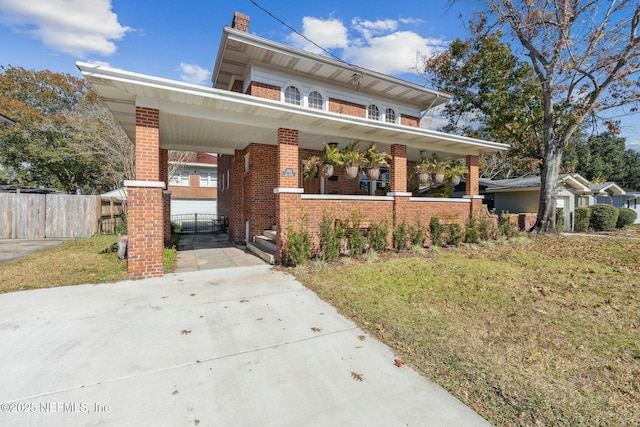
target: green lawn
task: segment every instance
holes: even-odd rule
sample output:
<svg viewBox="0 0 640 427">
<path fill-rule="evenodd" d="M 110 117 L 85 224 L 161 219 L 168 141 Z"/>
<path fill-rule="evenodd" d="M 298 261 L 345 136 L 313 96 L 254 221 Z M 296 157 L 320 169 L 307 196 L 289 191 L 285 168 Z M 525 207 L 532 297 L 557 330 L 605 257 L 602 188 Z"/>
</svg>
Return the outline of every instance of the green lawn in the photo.
<svg viewBox="0 0 640 427">
<path fill-rule="evenodd" d="M 538 236 L 499 243 L 440 250 L 421 256 L 405 254 L 382 256 L 378 262 L 335 263 L 327 266 L 312 263 L 291 270 L 304 284 L 393 349 L 398 357 L 451 392 L 495 425 L 640 425 L 640 240 L 614 237 Z"/>
<path fill-rule="evenodd" d="M 54 248 L 26 256 L 0 265 L 0 293 L 23 290 L 82 284 L 106 283 L 125 280 L 126 276 L 127 262 L 118 258 L 117 253 L 112 252 L 104 254 L 99 253 L 117 241 L 117 236 L 111 235 L 97 235 L 89 238 L 67 241 Z M 176 249 L 165 249 L 165 271 L 171 271 L 175 268 Z"/>
</svg>

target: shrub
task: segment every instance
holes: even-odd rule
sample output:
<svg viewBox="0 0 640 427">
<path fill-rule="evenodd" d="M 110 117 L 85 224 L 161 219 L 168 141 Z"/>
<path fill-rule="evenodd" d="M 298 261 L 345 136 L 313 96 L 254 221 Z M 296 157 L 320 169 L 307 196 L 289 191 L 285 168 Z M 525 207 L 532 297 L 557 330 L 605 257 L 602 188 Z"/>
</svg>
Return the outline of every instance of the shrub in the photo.
<svg viewBox="0 0 640 427">
<path fill-rule="evenodd" d="M 289 264 L 295 266 L 303 264 L 306 261 L 311 258 L 311 241 L 307 226 L 308 222 L 305 217 L 302 225 L 295 231 L 292 226 L 288 226 L 287 239 L 287 260 Z"/>
<path fill-rule="evenodd" d="M 482 240 L 488 240 L 493 239 L 493 240 L 497 239 L 498 231 L 493 221 L 488 218 L 483 218 L 478 221 L 478 226 L 479 238 Z"/>
<path fill-rule="evenodd" d="M 465 235 L 463 228 L 458 222 L 454 222 L 449 225 L 449 236 L 448 243 L 449 243 L 456 247 L 459 247 Z"/>
<path fill-rule="evenodd" d="M 611 205 L 603 204 L 596 204 L 591 206 L 590 226 L 595 231 L 610 231 L 615 229 L 618 217 L 618 208 Z"/>
<path fill-rule="evenodd" d="M 637 214 L 635 210 L 627 208 L 618 208 L 619 213 L 618 218 L 616 224 L 616 228 L 623 228 L 632 224 L 637 220 Z"/>
<path fill-rule="evenodd" d="M 468 243 L 478 244 L 480 238 L 480 234 L 478 222 L 475 218 L 471 217 L 466 229 L 465 237 L 465 241 Z"/>
<path fill-rule="evenodd" d="M 386 219 L 380 222 L 375 221 L 371 221 L 370 228 L 369 240 L 372 250 L 380 253 L 386 251 L 387 247 L 387 237 L 389 233 L 389 225 Z"/>
<path fill-rule="evenodd" d="M 509 217 L 508 212 L 503 212 L 499 219 L 499 231 L 501 235 L 508 239 L 512 238 L 518 235 L 519 231 L 518 224 L 510 221 Z"/>
<path fill-rule="evenodd" d="M 431 237 L 433 247 L 434 246 L 442 246 L 442 235 L 444 231 L 444 225 L 440 223 L 440 219 L 436 216 L 432 216 L 430 220 L 429 226 Z"/>
<path fill-rule="evenodd" d="M 426 234 L 426 229 L 421 223 L 419 218 L 416 218 L 413 224 L 410 224 L 408 227 L 409 238 L 412 246 L 418 246 L 423 247 L 424 241 Z"/>
<path fill-rule="evenodd" d="M 407 243 L 408 227 L 406 222 L 403 220 L 394 226 L 392 237 L 393 241 L 393 247 L 398 251 L 405 249 L 407 247 Z"/>
<path fill-rule="evenodd" d="M 591 209 L 587 208 L 575 208 L 575 219 L 574 230 L 577 232 L 585 232 L 588 230 L 590 221 L 591 213 Z"/>
<path fill-rule="evenodd" d="M 328 262 L 332 261 L 340 255 L 340 246 L 342 239 L 344 236 L 344 228 L 341 224 L 341 221 L 336 221 L 333 214 L 325 210 L 322 217 L 320 225 L 320 250 L 323 258 Z"/>
<path fill-rule="evenodd" d="M 359 210 L 355 210 L 352 212 L 351 219 L 352 226 L 348 235 L 349 247 L 351 256 L 356 256 L 362 254 L 366 243 L 366 238 L 363 233 L 361 229 L 361 222 L 362 218 Z"/>
<path fill-rule="evenodd" d="M 556 211 L 556 231 L 559 232 L 564 232 L 565 230 L 564 209 L 562 208 L 557 208 Z"/>
<path fill-rule="evenodd" d="M 127 233 L 127 223 L 128 222 L 125 221 L 118 223 L 115 228 L 115 234 L 120 235 L 128 234 Z M 180 231 L 181 230 L 174 231 L 173 227 L 175 223 L 171 222 L 172 229 L 172 233 L 179 233 Z M 178 226 L 181 224 L 177 224 Z"/>
</svg>

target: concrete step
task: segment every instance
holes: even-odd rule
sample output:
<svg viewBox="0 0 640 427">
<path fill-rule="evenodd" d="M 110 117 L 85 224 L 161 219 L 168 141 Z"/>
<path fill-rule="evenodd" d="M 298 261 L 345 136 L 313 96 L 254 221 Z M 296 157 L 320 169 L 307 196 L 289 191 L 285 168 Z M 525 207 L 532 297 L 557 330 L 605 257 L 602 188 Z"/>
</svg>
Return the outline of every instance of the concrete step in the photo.
<svg viewBox="0 0 640 427">
<path fill-rule="evenodd" d="M 276 241 L 277 235 L 277 231 L 273 230 L 264 230 L 263 235 L 268 238 L 274 242 Z"/>
<path fill-rule="evenodd" d="M 274 254 L 276 253 L 277 247 L 275 242 L 269 238 L 263 235 L 258 235 L 260 236 L 255 236 L 254 242 L 253 242 L 255 246 L 266 252 Z"/>
<path fill-rule="evenodd" d="M 275 250 L 273 254 L 265 251 L 261 249 L 254 243 L 248 242 L 246 245 L 247 249 L 262 259 L 266 262 L 272 265 L 276 264 L 275 263 Z"/>
</svg>

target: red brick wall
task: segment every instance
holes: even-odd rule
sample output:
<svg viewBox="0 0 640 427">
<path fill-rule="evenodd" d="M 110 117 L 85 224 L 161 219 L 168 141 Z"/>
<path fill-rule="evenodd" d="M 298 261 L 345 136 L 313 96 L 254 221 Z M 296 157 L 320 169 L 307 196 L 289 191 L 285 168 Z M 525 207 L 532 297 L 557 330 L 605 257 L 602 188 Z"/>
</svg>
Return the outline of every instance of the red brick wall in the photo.
<svg viewBox="0 0 640 427">
<path fill-rule="evenodd" d="M 244 207 L 245 203 L 244 194 L 244 158 L 245 150 L 235 150 L 230 177 L 230 183 L 229 190 L 231 193 L 231 205 L 229 215 L 229 226 L 230 240 L 234 242 L 240 242 L 244 239 L 245 231 L 245 224 Z M 250 203 L 249 199 L 246 203 Z"/>
<path fill-rule="evenodd" d="M 366 118 L 366 106 L 360 104 L 352 103 L 347 101 L 331 98 L 329 98 L 329 111 L 331 112 L 349 115 L 359 117 Z"/>
<path fill-rule="evenodd" d="M 277 157 L 277 146 L 260 144 L 251 144 L 248 148 L 249 156 L 249 172 L 244 175 L 244 195 L 246 220 L 250 221 L 249 239 L 260 234 L 266 229 L 270 229 L 276 222 L 276 196 L 273 189 L 277 187 L 279 175 Z"/>
<path fill-rule="evenodd" d="M 160 170 L 159 123 L 159 111 L 155 109 L 140 107 L 136 107 L 136 131 L 135 152 L 136 180 L 161 181 Z"/>
<path fill-rule="evenodd" d="M 407 162 L 406 145 L 394 144 L 391 147 L 392 162 L 391 167 L 390 188 L 391 192 L 407 192 Z"/>
<path fill-rule="evenodd" d="M 218 158 L 217 201 L 218 214 L 229 217 L 231 209 L 231 191 L 226 189 L 227 185 L 227 171 L 232 169 L 233 161 L 233 155 L 222 155 Z M 221 187 L 224 183 L 225 188 Z M 228 176 L 232 176 L 230 172 Z"/>
<path fill-rule="evenodd" d="M 214 187 L 185 186 L 184 186 L 170 185 L 169 189 L 172 193 L 172 198 L 202 198 L 213 199 L 217 198 L 218 193 L 218 189 Z M 200 178 L 196 174 L 191 176 L 193 177 Z"/>
<path fill-rule="evenodd" d="M 418 117 L 411 116 L 402 114 L 401 117 L 400 123 L 403 125 L 415 127 L 419 127 L 419 121 L 420 121 Z"/>
<path fill-rule="evenodd" d="M 479 195 L 479 156 L 466 156 L 466 164 L 469 170 L 466 177 L 465 192 L 466 195 Z"/>
<path fill-rule="evenodd" d="M 247 94 L 250 95 L 263 98 L 279 101 L 281 100 L 281 88 L 277 86 L 252 81 L 249 86 L 247 90 Z"/>
</svg>

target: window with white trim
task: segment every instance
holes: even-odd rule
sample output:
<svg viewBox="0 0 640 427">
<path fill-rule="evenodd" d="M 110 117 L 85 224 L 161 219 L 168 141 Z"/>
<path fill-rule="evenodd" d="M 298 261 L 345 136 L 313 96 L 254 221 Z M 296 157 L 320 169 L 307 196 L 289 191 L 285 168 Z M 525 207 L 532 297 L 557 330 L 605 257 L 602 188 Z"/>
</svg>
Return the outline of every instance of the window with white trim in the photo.
<svg viewBox="0 0 640 427">
<path fill-rule="evenodd" d="M 368 114 L 368 118 L 372 120 L 380 120 L 380 111 L 378 107 L 374 104 L 370 104 L 367 109 Z"/>
<path fill-rule="evenodd" d="M 301 105 L 301 99 L 300 90 L 294 86 L 288 86 L 285 90 L 284 95 L 284 99 L 285 103 L 288 103 L 296 105 Z"/>
<path fill-rule="evenodd" d="M 217 172 L 202 171 L 197 173 L 200 175 L 200 187 L 216 187 L 217 185 Z"/>
<path fill-rule="evenodd" d="M 179 186 L 188 186 L 190 185 L 189 174 L 188 172 L 181 170 L 177 170 L 170 179 L 169 182 L 170 185 Z"/>
<path fill-rule="evenodd" d="M 380 167 L 380 175 L 377 181 L 371 181 L 364 172 L 360 172 L 358 177 L 359 181 L 359 188 L 366 190 L 369 195 L 386 195 L 389 189 L 390 183 L 390 171 L 388 167 Z"/>
<path fill-rule="evenodd" d="M 323 110 L 323 97 L 320 93 L 316 91 L 313 91 L 309 93 L 308 98 L 308 106 L 311 108 Z"/>
<path fill-rule="evenodd" d="M 396 115 L 395 110 L 391 108 L 387 108 L 385 112 L 385 121 L 391 123 L 395 123 L 396 121 Z"/>
</svg>

